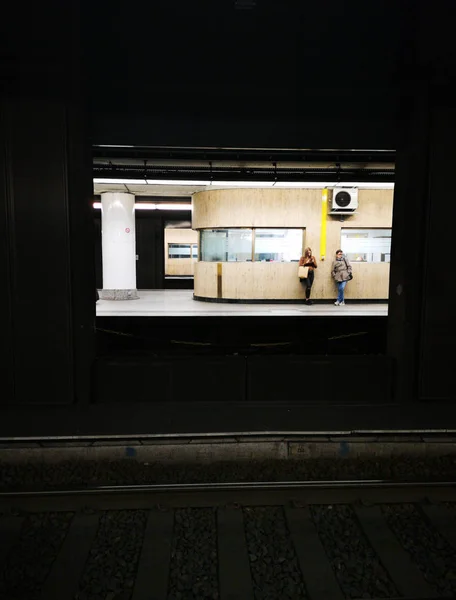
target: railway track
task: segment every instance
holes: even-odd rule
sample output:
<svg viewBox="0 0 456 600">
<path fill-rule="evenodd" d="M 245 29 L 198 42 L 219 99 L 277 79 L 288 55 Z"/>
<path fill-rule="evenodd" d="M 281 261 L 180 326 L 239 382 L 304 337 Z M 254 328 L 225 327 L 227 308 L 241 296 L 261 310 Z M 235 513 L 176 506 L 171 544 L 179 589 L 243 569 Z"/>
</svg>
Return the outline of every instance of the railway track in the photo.
<svg viewBox="0 0 456 600">
<path fill-rule="evenodd" d="M 0 598 L 7 600 L 25 599 L 118 600 L 184 599 L 249 600 L 287 599 L 334 600 L 372 598 L 456 598 L 456 481 L 418 482 L 367 480 L 362 481 L 253 482 L 213 484 L 115 486 L 96 486 L 88 488 L 33 491 L 4 491 L 0 493 Z"/>
</svg>

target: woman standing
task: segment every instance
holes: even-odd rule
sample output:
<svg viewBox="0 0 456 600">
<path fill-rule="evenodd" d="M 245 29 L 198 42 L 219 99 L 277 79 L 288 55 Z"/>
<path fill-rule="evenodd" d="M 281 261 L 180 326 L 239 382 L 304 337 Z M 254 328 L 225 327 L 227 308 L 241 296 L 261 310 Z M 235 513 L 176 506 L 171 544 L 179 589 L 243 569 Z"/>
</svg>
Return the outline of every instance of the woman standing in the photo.
<svg viewBox="0 0 456 600">
<path fill-rule="evenodd" d="M 305 287 L 305 295 L 306 299 L 305 302 L 308 306 L 313 304 L 310 299 L 311 289 L 313 284 L 314 278 L 314 270 L 317 269 L 317 265 L 315 257 L 312 254 L 311 248 L 307 247 L 305 250 L 304 255 L 300 258 L 299 262 L 299 266 L 308 267 L 308 275 L 306 279 L 301 280 Z"/>
<path fill-rule="evenodd" d="M 341 306 L 345 305 L 344 296 L 344 292 L 347 282 L 353 278 L 352 273 L 352 266 L 344 256 L 343 251 L 339 249 L 336 253 L 336 258 L 332 266 L 332 276 L 336 283 L 338 288 L 338 296 L 335 305 L 337 306 Z"/>
</svg>

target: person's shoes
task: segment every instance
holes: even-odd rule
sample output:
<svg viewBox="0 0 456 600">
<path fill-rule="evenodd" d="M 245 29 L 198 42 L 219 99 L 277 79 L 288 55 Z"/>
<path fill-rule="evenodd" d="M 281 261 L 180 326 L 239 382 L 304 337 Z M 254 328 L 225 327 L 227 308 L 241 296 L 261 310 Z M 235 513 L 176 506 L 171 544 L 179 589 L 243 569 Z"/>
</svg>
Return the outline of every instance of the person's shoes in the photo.
<svg viewBox="0 0 456 600">
<path fill-rule="evenodd" d="M 343 302 L 345 301 L 341 302 L 340 301 L 339 306 L 345 306 L 345 302 Z"/>
<path fill-rule="evenodd" d="M 336 305 L 334 306 L 339 306 L 340 305 L 339 301 L 336 300 L 334 304 Z"/>
<path fill-rule="evenodd" d="M 308 299 L 306 301 L 306 305 L 313 305 L 313 304 L 312 300 Z"/>
</svg>

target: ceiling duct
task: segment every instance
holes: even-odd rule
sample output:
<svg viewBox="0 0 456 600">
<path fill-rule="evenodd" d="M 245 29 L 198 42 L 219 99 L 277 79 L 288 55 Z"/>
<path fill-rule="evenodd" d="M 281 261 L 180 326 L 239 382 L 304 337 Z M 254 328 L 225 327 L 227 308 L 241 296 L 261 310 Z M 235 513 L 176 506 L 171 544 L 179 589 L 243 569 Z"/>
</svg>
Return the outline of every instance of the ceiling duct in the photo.
<svg viewBox="0 0 456 600">
<path fill-rule="evenodd" d="M 364 150 L 331 150 L 256 148 L 195 148 L 177 147 L 103 146 L 99 145 L 92 148 L 93 159 L 102 159 L 116 161 L 116 159 L 136 159 L 151 162 L 156 160 L 197 161 L 201 162 L 231 161 L 247 163 L 258 162 L 271 163 L 297 162 L 343 163 L 372 163 L 395 164 L 395 150 L 384 151 Z"/>
<path fill-rule="evenodd" d="M 357 168 L 352 166 L 348 168 L 339 167 L 311 168 L 279 168 L 267 167 L 263 168 L 203 166 L 198 167 L 172 166 L 160 166 L 139 164 L 118 164 L 112 163 L 108 165 L 95 162 L 93 166 L 93 178 L 105 178 L 169 180 L 203 180 L 208 179 L 230 181 L 297 181 L 324 181 L 333 179 L 341 182 L 362 181 L 394 182 L 395 172 L 394 168 Z"/>
</svg>

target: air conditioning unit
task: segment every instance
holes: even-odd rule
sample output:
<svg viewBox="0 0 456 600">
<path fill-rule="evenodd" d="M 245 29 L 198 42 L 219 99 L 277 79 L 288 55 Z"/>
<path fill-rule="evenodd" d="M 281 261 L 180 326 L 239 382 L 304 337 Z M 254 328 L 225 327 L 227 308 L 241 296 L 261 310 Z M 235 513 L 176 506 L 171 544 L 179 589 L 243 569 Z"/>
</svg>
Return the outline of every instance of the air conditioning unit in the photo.
<svg viewBox="0 0 456 600">
<path fill-rule="evenodd" d="M 332 198 L 330 202 L 330 210 L 329 214 L 351 214 L 355 213 L 358 207 L 358 188 L 333 188 Z"/>
</svg>

